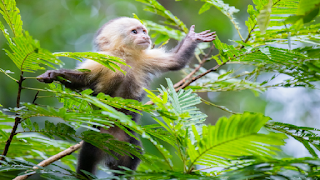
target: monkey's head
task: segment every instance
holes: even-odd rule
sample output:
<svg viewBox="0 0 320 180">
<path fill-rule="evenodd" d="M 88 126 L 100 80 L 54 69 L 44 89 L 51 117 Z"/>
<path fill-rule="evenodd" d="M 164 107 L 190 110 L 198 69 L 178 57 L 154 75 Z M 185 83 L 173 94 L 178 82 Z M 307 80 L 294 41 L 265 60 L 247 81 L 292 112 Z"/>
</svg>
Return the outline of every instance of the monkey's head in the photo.
<svg viewBox="0 0 320 180">
<path fill-rule="evenodd" d="M 151 41 L 146 28 L 139 20 L 132 18 L 125 17 L 121 17 L 112 20 L 107 23 L 100 28 L 97 33 L 94 42 L 95 48 L 99 51 L 112 51 L 121 48 L 132 50 L 144 50 L 150 47 Z"/>
</svg>

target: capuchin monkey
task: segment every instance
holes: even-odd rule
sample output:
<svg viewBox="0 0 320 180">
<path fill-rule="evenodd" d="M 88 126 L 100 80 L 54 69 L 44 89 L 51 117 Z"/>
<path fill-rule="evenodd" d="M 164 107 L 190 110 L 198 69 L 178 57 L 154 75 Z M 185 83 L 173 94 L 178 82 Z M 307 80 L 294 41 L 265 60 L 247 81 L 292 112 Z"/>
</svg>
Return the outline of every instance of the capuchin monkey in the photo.
<svg viewBox="0 0 320 180">
<path fill-rule="evenodd" d="M 216 36 L 214 32 L 207 30 L 200 33 L 194 33 L 195 26 L 192 25 L 186 37 L 174 48 L 170 51 L 166 51 L 162 48 L 151 49 L 151 41 L 146 28 L 139 20 L 133 18 L 121 17 L 112 20 L 105 24 L 98 30 L 94 39 L 94 45 L 97 52 L 104 54 L 122 58 L 131 67 L 120 65 L 121 68 L 127 72 L 125 76 L 121 71 L 113 71 L 95 61 L 89 59 L 84 61 L 77 69 L 89 69 L 90 71 L 67 70 L 63 69 L 57 70 L 49 70 L 37 77 L 39 82 L 50 83 L 54 81 L 59 81 L 67 87 L 72 89 L 81 90 L 89 88 L 93 90 L 93 95 L 97 95 L 98 93 L 102 92 L 113 97 L 119 97 L 141 101 L 145 95 L 143 88 L 147 88 L 150 83 L 152 74 L 158 74 L 169 71 L 175 71 L 184 68 L 193 56 L 197 44 L 201 42 L 209 42 L 214 40 Z M 116 170 L 122 170 L 117 166 L 124 166 L 135 171 L 140 161 L 137 157 L 121 156 L 115 154 L 118 158 L 117 160 L 98 148 L 87 142 L 84 142 L 79 156 L 78 163 L 77 172 L 84 175 L 80 170 L 84 170 L 93 174 L 95 173 L 98 164 L 102 161 L 111 169 Z M 113 135 L 115 139 L 128 142 L 136 145 L 141 146 L 140 142 L 127 134 L 122 130 L 116 127 L 99 127 L 101 133 L 107 133 Z M 138 122 L 138 114 L 130 111 L 121 109 L 120 111 L 132 116 L 132 121 Z"/>
</svg>

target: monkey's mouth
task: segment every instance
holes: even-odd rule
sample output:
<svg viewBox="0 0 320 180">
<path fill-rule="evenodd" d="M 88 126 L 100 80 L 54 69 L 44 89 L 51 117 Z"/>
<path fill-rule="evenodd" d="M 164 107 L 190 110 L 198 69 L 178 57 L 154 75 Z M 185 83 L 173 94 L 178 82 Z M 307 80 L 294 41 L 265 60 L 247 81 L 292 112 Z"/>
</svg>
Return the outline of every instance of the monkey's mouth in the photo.
<svg viewBox="0 0 320 180">
<path fill-rule="evenodd" d="M 149 45 L 151 43 L 148 41 L 145 41 L 137 43 L 139 45 Z"/>
</svg>

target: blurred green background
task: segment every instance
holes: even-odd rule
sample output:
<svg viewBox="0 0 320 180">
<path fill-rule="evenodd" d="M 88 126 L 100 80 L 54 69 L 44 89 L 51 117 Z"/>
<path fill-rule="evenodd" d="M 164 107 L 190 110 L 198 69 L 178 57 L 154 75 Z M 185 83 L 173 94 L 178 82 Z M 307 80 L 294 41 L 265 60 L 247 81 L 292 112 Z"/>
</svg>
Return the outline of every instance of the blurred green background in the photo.
<svg viewBox="0 0 320 180">
<path fill-rule="evenodd" d="M 121 16 L 133 17 L 132 13 L 137 14 L 140 19 L 149 20 L 159 23 L 164 19 L 157 15 L 142 10 L 144 4 L 131 0 L 17 0 L 17 5 L 21 12 L 22 19 L 24 23 L 23 28 L 28 31 L 36 39 L 40 41 L 42 47 L 52 52 L 59 52 L 61 51 L 74 52 L 92 51 L 92 40 L 96 30 L 109 20 Z M 271 89 L 256 96 L 252 92 L 248 90 L 237 92 L 221 92 L 199 93 L 200 96 L 218 105 L 225 106 L 229 109 L 235 112 L 251 111 L 252 112 L 260 112 L 271 117 L 276 121 L 291 123 L 298 125 L 307 125 L 315 127 L 320 127 L 316 121 L 319 116 L 320 109 L 316 107 L 320 104 L 320 95 L 317 91 L 300 88 L 288 89 L 290 88 L 278 88 L 276 89 Z M 199 16 L 198 12 L 203 2 L 191 0 L 176 1 L 172 0 L 158 0 L 165 8 L 169 10 L 189 27 L 195 23 L 197 32 L 209 29 L 215 31 L 219 37 L 223 42 L 232 43 L 228 40 L 240 40 L 230 20 L 216 9 L 212 8 Z M 3 74 L 0 74 L 0 103 L 5 107 L 15 107 L 15 101 L 17 94 L 18 85 Z M 253 3 L 249 0 L 225 0 L 224 2 L 236 7 L 241 11 L 234 15 L 238 20 L 243 38 L 247 36 L 247 28 L 244 24 L 248 16 L 246 10 L 248 5 Z M 224 116 L 229 116 L 230 114 L 217 108 L 203 104 L 199 106 L 208 116 L 206 123 L 214 124 L 219 117 Z M 289 138 L 288 143 L 284 148 L 286 153 L 299 157 L 304 156 L 309 156 L 308 152 L 298 143 Z M 183 71 L 167 73 L 155 79 L 150 89 L 156 89 L 161 84 L 165 85 L 164 77 L 170 77 L 174 83 L 183 78 L 186 73 Z M 0 51 L 0 68 L 17 72 L 13 76 L 17 79 L 19 74 L 18 69 L 6 55 L 4 51 Z M 32 102 L 36 92 L 27 90 L 23 90 L 22 97 L 22 102 Z M 24 82 L 24 86 L 33 87 L 45 87 L 46 85 L 38 82 L 34 79 L 29 79 Z M 77 61 L 65 58 L 63 60 L 66 65 L 62 68 L 73 69 L 77 65 Z M 53 105 L 58 102 L 53 98 L 43 98 L 36 101 L 37 103 Z M 141 124 L 149 124 L 154 123 L 152 119 L 145 114 L 141 119 Z M 0 44 L 1 48 L 9 49 L 3 35 L 0 35 Z M 144 147 L 146 152 L 154 152 L 153 147 L 144 141 Z M 31 77 L 36 77 L 45 71 L 37 71 L 39 72 L 25 75 Z M 169 49 L 178 43 L 174 40 L 170 40 L 168 45 Z M 273 81 L 279 81 L 289 77 L 280 75 Z M 272 74 L 264 74 L 257 80 L 262 81 L 266 76 L 270 77 Z M 211 68 L 216 62 L 210 62 L 205 65 L 206 68 Z M 226 65 L 221 69 L 230 69 L 236 66 Z M 195 58 L 190 65 L 196 63 Z M 214 51 L 212 54 L 218 53 Z M 4 22 L 1 16 L 1 21 Z"/>
</svg>

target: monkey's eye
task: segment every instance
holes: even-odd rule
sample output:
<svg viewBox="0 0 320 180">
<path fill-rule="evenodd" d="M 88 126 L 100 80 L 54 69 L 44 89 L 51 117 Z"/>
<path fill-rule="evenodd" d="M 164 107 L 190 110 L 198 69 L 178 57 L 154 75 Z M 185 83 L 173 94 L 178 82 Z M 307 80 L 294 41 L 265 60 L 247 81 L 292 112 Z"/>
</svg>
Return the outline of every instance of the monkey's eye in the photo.
<svg viewBox="0 0 320 180">
<path fill-rule="evenodd" d="M 135 30 L 130 31 L 135 34 L 137 34 L 137 31 Z"/>
<path fill-rule="evenodd" d="M 143 33 L 146 34 L 147 33 L 146 30 L 143 30 Z"/>
</svg>

